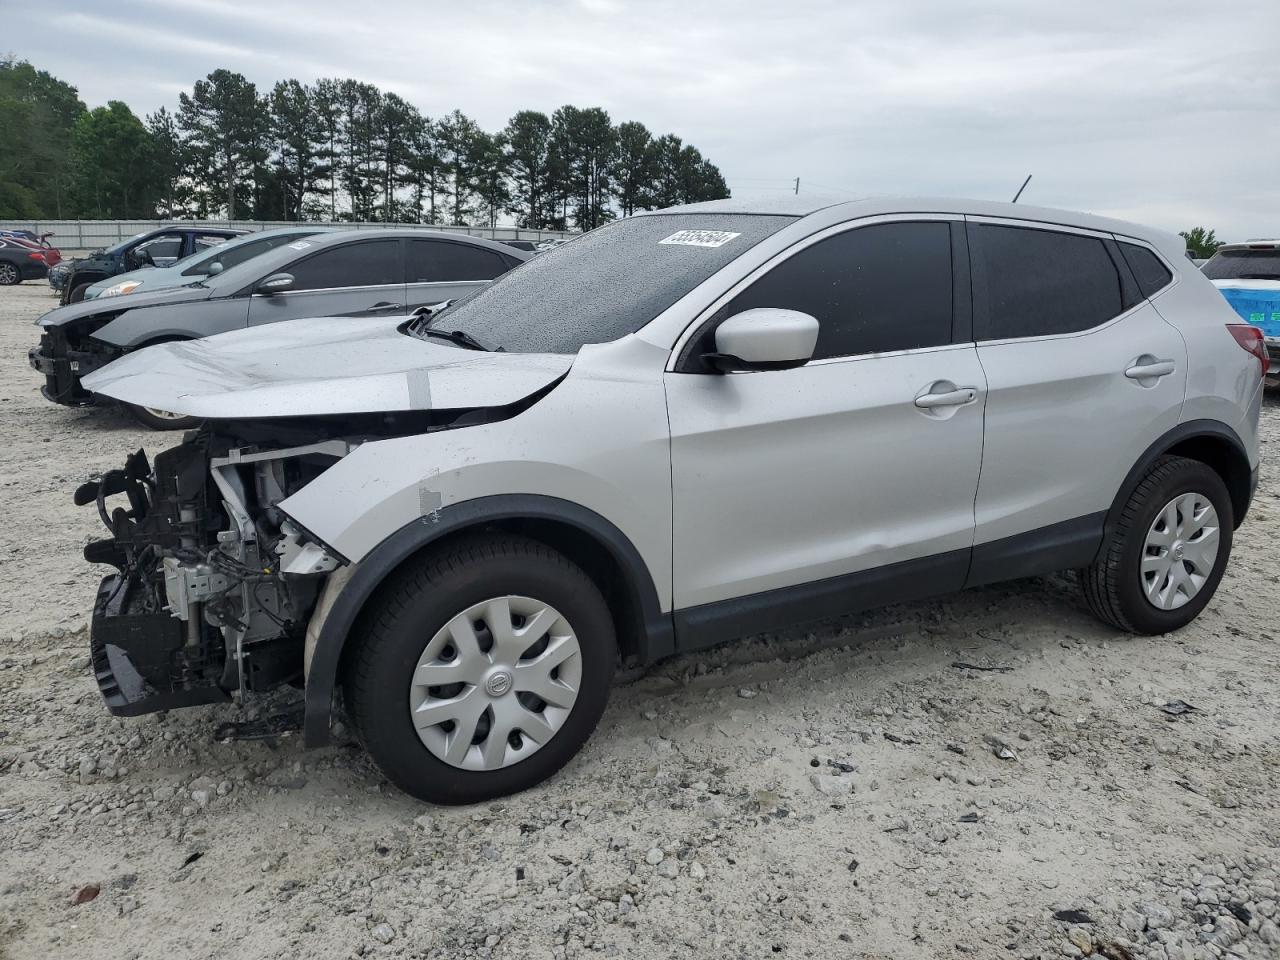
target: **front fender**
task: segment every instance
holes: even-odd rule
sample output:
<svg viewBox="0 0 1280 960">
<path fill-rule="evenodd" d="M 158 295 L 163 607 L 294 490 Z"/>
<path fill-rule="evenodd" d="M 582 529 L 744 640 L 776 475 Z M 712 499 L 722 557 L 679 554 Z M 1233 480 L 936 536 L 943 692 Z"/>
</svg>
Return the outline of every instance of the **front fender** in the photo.
<svg viewBox="0 0 1280 960">
<path fill-rule="evenodd" d="M 633 604 L 640 616 L 641 659 L 647 662 L 675 652 L 670 614 L 662 612 L 652 576 L 634 545 L 615 525 L 582 506 L 552 497 L 516 494 L 485 497 L 453 504 L 405 525 L 366 554 L 358 563 L 335 572 L 337 591 L 325 591 L 307 631 L 304 739 L 306 747 L 321 746 L 329 741 L 330 721 L 339 668 L 349 633 L 363 607 L 381 583 L 408 558 L 448 534 L 510 519 L 552 520 L 572 527 L 588 535 L 607 551 L 624 573 Z"/>
</svg>

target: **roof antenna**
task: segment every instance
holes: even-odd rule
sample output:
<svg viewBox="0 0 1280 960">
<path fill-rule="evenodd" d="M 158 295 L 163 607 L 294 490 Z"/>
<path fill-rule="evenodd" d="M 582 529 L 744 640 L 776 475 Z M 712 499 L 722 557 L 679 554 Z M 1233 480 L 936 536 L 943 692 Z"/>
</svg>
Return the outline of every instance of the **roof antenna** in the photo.
<svg viewBox="0 0 1280 960">
<path fill-rule="evenodd" d="M 1011 202 L 1016 204 L 1019 198 L 1032 177 L 1033 175 L 1029 174 L 1015 195 Z"/>
</svg>

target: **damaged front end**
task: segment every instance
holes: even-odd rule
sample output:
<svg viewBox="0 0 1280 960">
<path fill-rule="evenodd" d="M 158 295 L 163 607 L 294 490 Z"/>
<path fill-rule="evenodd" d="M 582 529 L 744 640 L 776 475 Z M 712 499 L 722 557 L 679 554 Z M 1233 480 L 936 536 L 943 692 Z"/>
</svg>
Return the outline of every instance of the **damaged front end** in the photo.
<svg viewBox="0 0 1280 960">
<path fill-rule="evenodd" d="M 326 575 L 346 562 L 289 520 L 277 505 L 354 448 L 347 439 L 331 438 L 280 448 L 207 427 L 189 435 L 183 443 L 156 456 L 153 470 L 143 450 L 129 456 L 125 466 L 81 485 L 74 497 L 78 505 L 95 504 L 112 536 L 87 545 L 85 559 L 117 568 L 99 585 L 91 627 L 92 662 L 98 684 L 112 714 L 131 715 L 228 700 L 234 694 L 266 690 L 287 682 L 302 683 L 306 625 Z"/>
</svg>

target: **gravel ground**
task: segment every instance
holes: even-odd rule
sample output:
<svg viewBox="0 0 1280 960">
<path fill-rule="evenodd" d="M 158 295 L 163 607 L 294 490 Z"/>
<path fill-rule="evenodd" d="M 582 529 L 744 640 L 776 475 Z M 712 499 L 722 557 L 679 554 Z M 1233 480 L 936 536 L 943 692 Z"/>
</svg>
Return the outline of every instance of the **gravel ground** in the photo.
<svg viewBox="0 0 1280 960">
<path fill-rule="evenodd" d="M 1030 957 L 1187 958 L 1280 956 L 1280 740 L 1274 541 L 1280 522 L 1280 479 L 1268 472 L 1216 599 L 1193 626 L 1174 636 L 1129 639 L 1091 620 L 1070 577 L 1029 580 L 831 622 L 666 662 L 617 689 L 601 727 L 583 753 L 549 784 L 501 802 L 463 809 L 426 808 L 389 787 L 350 740 L 308 753 L 288 730 L 298 696 L 134 719 L 110 718 L 87 670 L 85 622 L 99 574 L 80 559 L 81 544 L 99 533 L 94 511 L 70 505 L 73 485 L 142 445 L 156 450 L 167 442 L 108 409 L 68 410 L 44 402 L 24 354 L 36 337 L 29 321 L 54 303 L 43 285 L 0 289 L 0 503 L 4 591 L 0 596 L 0 958 L 347 957 Z M 258 739 L 216 740 L 214 731 L 229 720 Z M 1264 411 L 1264 440 L 1280 436 L 1280 404 Z M 1178 715 L 1159 708 L 1180 699 L 1196 709 Z"/>
</svg>

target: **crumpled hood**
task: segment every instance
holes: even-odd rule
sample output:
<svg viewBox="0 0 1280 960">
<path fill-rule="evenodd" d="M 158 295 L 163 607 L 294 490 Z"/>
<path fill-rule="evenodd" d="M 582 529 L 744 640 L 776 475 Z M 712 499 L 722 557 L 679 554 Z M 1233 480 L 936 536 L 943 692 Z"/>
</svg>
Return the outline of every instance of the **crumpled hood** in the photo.
<svg viewBox="0 0 1280 960">
<path fill-rule="evenodd" d="M 398 332 L 406 318 L 356 318 L 332 317 L 279 322 L 193 341 L 160 344 L 129 354 L 82 379 L 87 390 L 129 403 L 205 419 L 239 419 L 491 407 L 512 404 L 548 385 L 568 371 L 574 359 L 571 355 L 486 353 L 423 340 Z"/>
<path fill-rule="evenodd" d="M 125 296 L 104 298 L 98 297 L 51 310 L 34 322 L 41 327 L 59 327 L 80 319 L 109 312 L 116 313 L 128 310 L 208 299 L 213 291 L 204 287 L 179 286 L 129 294 Z"/>
</svg>

